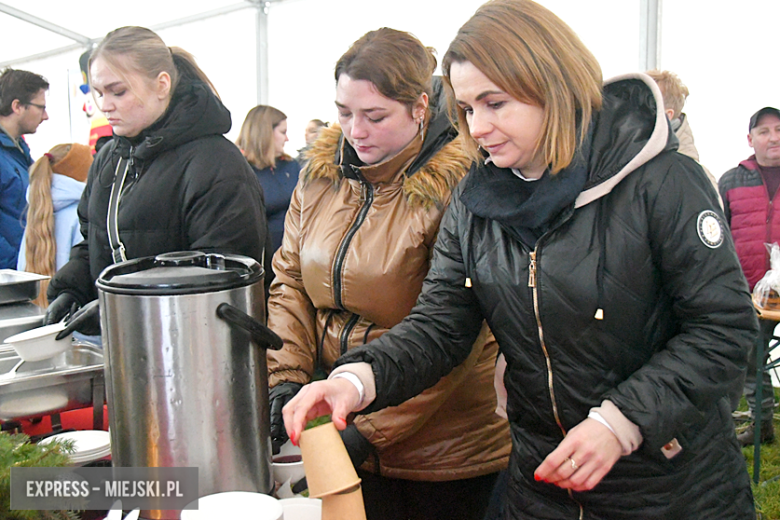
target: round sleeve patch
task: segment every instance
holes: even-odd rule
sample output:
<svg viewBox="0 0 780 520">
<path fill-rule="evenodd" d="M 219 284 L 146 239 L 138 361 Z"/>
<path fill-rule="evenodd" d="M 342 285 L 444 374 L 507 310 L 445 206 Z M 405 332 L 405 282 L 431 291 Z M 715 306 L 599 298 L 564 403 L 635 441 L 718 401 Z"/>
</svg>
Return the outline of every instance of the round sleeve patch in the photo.
<svg viewBox="0 0 780 520">
<path fill-rule="evenodd" d="M 725 235 L 724 227 L 716 213 L 710 210 L 705 210 L 700 213 L 697 220 L 697 229 L 698 235 L 701 240 L 706 246 L 714 249 L 720 247 L 724 241 Z"/>
</svg>

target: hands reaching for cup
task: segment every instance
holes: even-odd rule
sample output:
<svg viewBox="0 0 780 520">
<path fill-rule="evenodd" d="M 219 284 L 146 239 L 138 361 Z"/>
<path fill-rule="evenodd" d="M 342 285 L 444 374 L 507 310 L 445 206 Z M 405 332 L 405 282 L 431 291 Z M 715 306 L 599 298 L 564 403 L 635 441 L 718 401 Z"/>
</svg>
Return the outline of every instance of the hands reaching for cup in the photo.
<svg viewBox="0 0 780 520">
<path fill-rule="evenodd" d="M 283 409 L 283 415 L 286 430 L 293 444 L 298 445 L 300 435 L 308 421 L 324 415 L 331 414 L 331 420 L 339 430 L 343 430 L 347 427 L 346 418 L 349 413 L 356 409 L 360 402 L 360 395 L 355 385 L 345 378 L 335 378 L 328 380 L 314 382 L 304 386 L 297 394 Z"/>
<path fill-rule="evenodd" d="M 535 471 L 535 478 L 565 489 L 576 491 L 586 491 L 594 488 L 609 471 L 622 455 L 622 447 L 616 436 L 604 425 L 593 419 L 586 419 L 570 430 L 564 439 L 554 451 L 550 453 Z"/>
</svg>

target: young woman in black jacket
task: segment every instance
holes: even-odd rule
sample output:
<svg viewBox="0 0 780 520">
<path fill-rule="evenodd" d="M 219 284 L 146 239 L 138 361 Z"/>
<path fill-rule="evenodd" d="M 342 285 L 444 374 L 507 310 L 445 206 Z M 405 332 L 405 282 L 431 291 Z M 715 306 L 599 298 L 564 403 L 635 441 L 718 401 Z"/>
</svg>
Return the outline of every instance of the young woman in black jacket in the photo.
<svg viewBox="0 0 780 520">
<path fill-rule="evenodd" d="M 94 283 L 104 268 L 118 261 L 174 251 L 193 250 L 239 254 L 261 261 L 266 240 L 267 226 L 260 187 L 251 169 L 236 146 L 223 136 L 231 127 L 230 114 L 221 102 L 213 86 L 188 52 L 178 48 L 168 48 L 152 30 L 139 27 L 124 27 L 109 33 L 92 53 L 90 60 L 90 85 L 114 132 L 114 139 L 98 153 L 90 170 L 85 191 L 78 209 L 84 241 L 73 248 L 69 262 L 53 277 L 47 292 L 50 303 L 46 318 L 47 324 L 61 320 L 75 304 L 84 308 L 70 320 L 64 335 L 73 330 L 89 334 L 99 334 L 97 295 Z M 114 181 L 122 183 L 116 218 L 121 247 L 110 243 L 107 218 Z"/>
</svg>

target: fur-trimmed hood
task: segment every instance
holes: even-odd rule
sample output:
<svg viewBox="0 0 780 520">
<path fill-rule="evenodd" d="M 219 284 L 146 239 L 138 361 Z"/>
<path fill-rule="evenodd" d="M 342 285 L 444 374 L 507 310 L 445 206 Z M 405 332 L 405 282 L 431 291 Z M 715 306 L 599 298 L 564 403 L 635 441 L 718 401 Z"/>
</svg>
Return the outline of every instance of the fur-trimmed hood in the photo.
<svg viewBox="0 0 780 520">
<path fill-rule="evenodd" d="M 449 199 L 450 193 L 465 175 L 472 161 L 464 153 L 457 130 L 450 120 L 443 97 L 440 78 L 434 78 L 429 114 L 430 121 L 426 128 L 425 138 L 420 151 L 407 167 L 404 173 L 403 188 L 410 206 L 427 208 L 434 207 L 441 209 Z M 306 152 L 304 156 L 308 163 L 301 176 L 304 185 L 315 179 L 329 179 L 335 184 L 345 177 L 356 178 L 354 171 L 366 166 L 360 160 L 352 147 L 343 136 L 340 125 L 336 124 L 322 130 L 316 142 Z"/>
<path fill-rule="evenodd" d="M 414 172 L 409 168 L 405 173 L 403 181 L 403 190 L 410 206 L 427 208 L 432 207 L 442 208 L 448 201 L 451 192 L 465 175 L 471 162 L 462 149 L 460 138 L 455 138 L 434 152 L 431 157 Z M 315 179 L 327 179 L 336 184 L 344 177 L 344 167 L 355 166 L 359 169 L 362 165 L 345 159 L 355 153 L 344 137 L 338 124 L 323 130 L 307 154 L 308 164 L 301 176 L 304 186 Z"/>
</svg>

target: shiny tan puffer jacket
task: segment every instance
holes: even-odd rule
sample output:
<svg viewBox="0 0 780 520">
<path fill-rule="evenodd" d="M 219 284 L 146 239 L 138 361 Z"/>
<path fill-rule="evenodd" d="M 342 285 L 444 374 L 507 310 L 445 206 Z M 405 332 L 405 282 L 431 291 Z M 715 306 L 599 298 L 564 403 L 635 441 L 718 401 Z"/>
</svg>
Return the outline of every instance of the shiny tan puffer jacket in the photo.
<svg viewBox="0 0 780 520">
<path fill-rule="evenodd" d="M 381 164 L 359 169 L 359 180 L 344 177 L 334 157 L 344 157 L 339 127 L 324 130 L 312 151 L 309 164 L 293 194 L 285 225 L 283 244 L 272 259 L 276 277 L 270 289 L 268 326 L 284 339 L 284 348 L 277 352 L 268 351 L 269 383 L 272 387 L 283 381 L 309 383 L 317 367 L 329 373 L 335 360 L 344 352 L 382 335 L 410 312 L 421 289 L 444 209 L 449 202 L 452 189 L 466 173 L 469 163 L 456 141 L 444 145 L 418 171 L 407 177 L 406 170 L 422 149 L 418 138 L 395 156 Z M 356 426 L 377 450 L 362 467 L 389 477 L 415 480 L 440 481 L 470 478 L 496 472 L 507 466 L 511 445 L 506 421 L 495 414 L 496 400 L 493 383 L 497 344 L 486 326 L 467 360 L 433 387 L 399 406 L 355 418 Z"/>
</svg>

